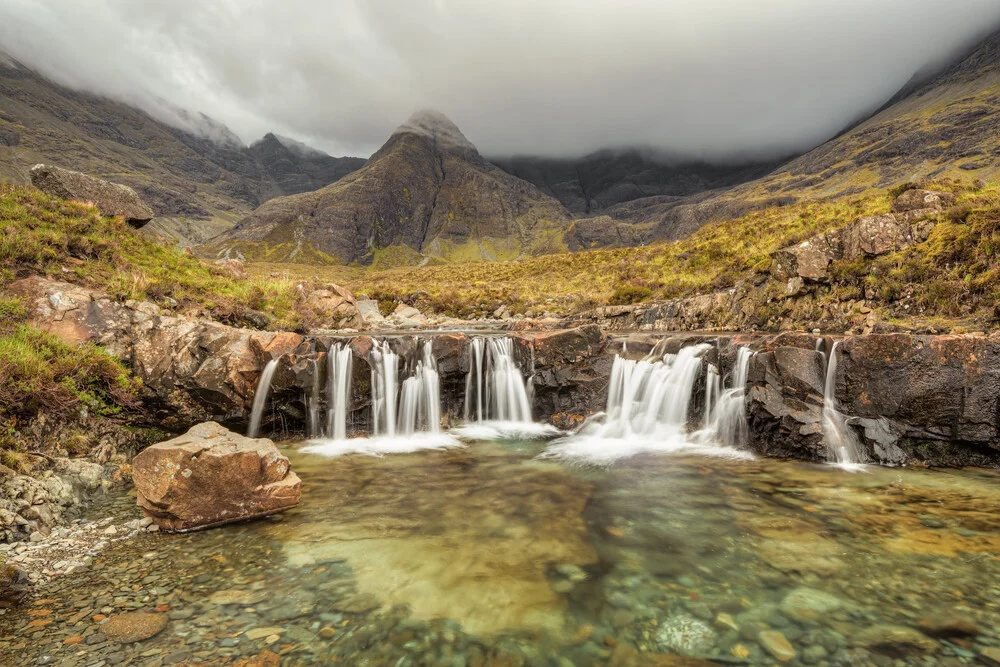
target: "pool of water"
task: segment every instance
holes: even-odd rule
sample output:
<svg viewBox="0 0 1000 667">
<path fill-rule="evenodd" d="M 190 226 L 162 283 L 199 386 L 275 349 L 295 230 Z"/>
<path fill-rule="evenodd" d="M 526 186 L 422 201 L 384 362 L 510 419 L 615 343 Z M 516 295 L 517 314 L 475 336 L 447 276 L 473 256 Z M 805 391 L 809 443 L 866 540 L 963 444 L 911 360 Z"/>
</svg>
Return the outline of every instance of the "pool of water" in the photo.
<svg viewBox="0 0 1000 667">
<path fill-rule="evenodd" d="M 598 469 L 536 458 L 544 445 L 512 441 L 381 457 L 350 455 L 333 458 L 285 449 L 303 482 L 303 503 L 280 517 L 188 535 L 145 534 L 110 547 L 89 569 L 56 579 L 37 592 L 40 599 L 0 616 L 0 659 L 13 664 L 226 664 L 271 651 L 285 664 L 402 665 L 688 665 L 729 663 L 839 665 L 988 664 L 982 653 L 1000 652 L 1000 476 L 997 472 L 870 468 L 861 474 L 826 466 L 766 460 L 734 460 L 648 453 Z M 94 615 L 158 610 L 170 619 L 164 633 L 126 648 L 105 641 Z M 129 496 L 111 500 L 111 512 L 138 515 Z"/>
</svg>

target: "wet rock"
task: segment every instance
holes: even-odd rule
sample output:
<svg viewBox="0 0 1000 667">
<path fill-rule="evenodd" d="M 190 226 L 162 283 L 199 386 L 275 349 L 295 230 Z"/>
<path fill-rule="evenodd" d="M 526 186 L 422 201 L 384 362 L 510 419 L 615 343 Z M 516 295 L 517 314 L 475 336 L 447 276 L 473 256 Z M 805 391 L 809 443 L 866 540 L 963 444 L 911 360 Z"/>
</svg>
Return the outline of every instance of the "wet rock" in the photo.
<svg viewBox="0 0 1000 667">
<path fill-rule="evenodd" d="M 137 492 L 137 504 L 164 530 L 185 531 L 265 516 L 298 504 L 301 491 L 299 478 L 291 471 L 288 459 L 281 455 L 270 440 L 247 438 L 231 432 L 213 421 L 192 428 L 185 435 L 147 448 L 133 460 L 133 477 Z"/>
<path fill-rule="evenodd" d="M 772 657 L 781 662 L 785 662 L 791 660 L 796 657 L 796 652 L 785 636 L 781 632 L 775 631 L 763 631 L 758 634 L 758 640 L 761 645 Z"/>
<path fill-rule="evenodd" d="M 120 643 L 133 643 L 148 639 L 160 633 L 166 628 L 168 621 L 166 615 L 138 612 L 131 612 L 116 615 L 111 617 L 101 625 L 101 631 L 109 640 Z"/>
<path fill-rule="evenodd" d="M 212 604 L 221 605 L 231 605 L 248 606 L 260 603 L 268 598 L 268 594 L 262 591 L 250 591 L 239 589 L 231 589 L 227 590 L 219 591 L 210 596 L 209 600 Z"/>
<path fill-rule="evenodd" d="M 141 199 L 137 193 L 130 187 L 91 177 L 82 173 L 42 164 L 31 167 L 30 174 L 32 185 L 49 195 L 94 204 L 103 216 L 122 216 L 132 227 L 140 227 L 153 218 L 154 213 Z"/>
<path fill-rule="evenodd" d="M 792 620 L 803 623 L 816 621 L 841 608 L 842 602 L 839 598 L 823 591 L 807 588 L 798 588 L 789 593 L 781 602 L 780 607 L 781 611 Z"/>
<path fill-rule="evenodd" d="M 31 589 L 31 584 L 27 574 L 21 568 L 9 563 L 0 565 L 0 603 L 19 603 L 25 599 Z"/>
<path fill-rule="evenodd" d="M 855 634 L 849 639 L 852 645 L 895 658 L 900 658 L 934 652 L 938 647 L 938 643 L 915 630 L 904 626 L 886 625 L 874 625 Z"/>
</svg>

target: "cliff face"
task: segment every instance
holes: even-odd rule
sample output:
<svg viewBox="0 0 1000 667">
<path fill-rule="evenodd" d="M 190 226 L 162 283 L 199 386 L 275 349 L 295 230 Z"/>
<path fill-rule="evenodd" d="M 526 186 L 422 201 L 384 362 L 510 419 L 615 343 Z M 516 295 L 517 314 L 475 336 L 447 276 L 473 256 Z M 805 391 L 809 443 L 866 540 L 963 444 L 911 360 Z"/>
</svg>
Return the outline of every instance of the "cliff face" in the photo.
<svg viewBox="0 0 1000 667">
<path fill-rule="evenodd" d="M 431 257 L 457 261 L 511 259 L 565 248 L 560 237 L 570 216 L 559 202 L 541 193 L 536 187 L 509 174 L 485 160 L 449 119 L 435 112 L 420 112 L 399 128 L 362 168 L 332 185 L 316 191 L 269 201 L 238 224 L 233 230 L 212 241 L 204 250 L 216 253 L 237 252 L 251 258 L 287 261 L 322 255 L 330 262 L 346 263 L 414 264 Z"/>
</svg>

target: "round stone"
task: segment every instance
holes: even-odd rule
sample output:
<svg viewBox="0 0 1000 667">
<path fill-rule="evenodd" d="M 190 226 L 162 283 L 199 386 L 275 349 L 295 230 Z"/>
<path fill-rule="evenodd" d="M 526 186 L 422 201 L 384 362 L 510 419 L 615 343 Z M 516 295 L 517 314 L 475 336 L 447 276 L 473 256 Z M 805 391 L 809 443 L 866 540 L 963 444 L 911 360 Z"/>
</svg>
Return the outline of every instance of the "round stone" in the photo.
<svg viewBox="0 0 1000 667">
<path fill-rule="evenodd" d="M 164 630 L 167 625 L 167 616 L 160 614 L 137 612 L 129 612 L 113 616 L 100 626 L 101 631 L 109 640 L 121 643 L 132 643 L 151 638 Z"/>
</svg>

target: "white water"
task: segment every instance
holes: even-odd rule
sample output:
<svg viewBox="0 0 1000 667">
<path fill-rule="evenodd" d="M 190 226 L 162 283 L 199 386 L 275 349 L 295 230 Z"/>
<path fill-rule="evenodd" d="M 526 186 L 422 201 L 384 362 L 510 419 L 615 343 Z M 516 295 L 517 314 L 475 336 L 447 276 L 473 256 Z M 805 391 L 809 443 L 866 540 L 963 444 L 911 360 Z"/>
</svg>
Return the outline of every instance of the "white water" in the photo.
<svg viewBox="0 0 1000 667">
<path fill-rule="evenodd" d="M 396 412 L 398 396 L 398 367 L 399 358 L 389 347 L 385 341 L 375 341 L 370 357 L 371 363 L 371 381 L 373 420 L 373 429 L 375 437 L 382 436 L 394 437 L 396 433 Z"/>
<path fill-rule="evenodd" d="M 753 458 L 748 454 L 736 449 L 707 444 L 687 433 L 688 412 L 695 384 L 703 364 L 700 356 L 711 346 L 700 344 L 683 348 L 675 355 L 667 354 L 658 362 L 653 355 L 659 352 L 660 344 L 645 360 L 637 361 L 616 357 L 610 378 L 607 409 L 603 420 L 595 419 L 588 422 L 574 435 L 556 441 L 542 456 L 604 465 L 645 452 L 674 453 L 681 452 L 731 458 Z"/>
<path fill-rule="evenodd" d="M 326 437 L 343 441 L 346 437 L 348 408 L 351 400 L 351 384 L 353 357 L 351 347 L 346 343 L 340 343 L 331 347 L 328 353 L 328 367 L 326 397 L 327 402 L 326 429 L 325 433 Z"/>
<path fill-rule="evenodd" d="M 256 391 L 252 407 L 251 418 L 247 434 L 251 438 L 257 438 L 272 379 L 278 363 L 278 359 L 273 359 L 268 361 L 263 370 Z"/>
<path fill-rule="evenodd" d="M 300 451 L 332 457 L 350 454 L 360 454 L 374 456 L 382 456 L 388 454 L 403 454 L 426 450 L 438 450 L 465 446 L 458 439 L 446 433 L 416 433 L 406 437 L 379 437 L 313 441 Z"/>
<path fill-rule="evenodd" d="M 861 455 L 861 449 L 854 433 L 848 425 L 846 416 L 839 412 L 835 393 L 836 387 L 837 353 L 838 342 L 833 343 L 827 363 L 827 370 L 824 384 L 823 421 L 823 430 L 824 440 L 827 450 L 827 462 L 850 469 L 862 467 L 864 461 Z"/>
<path fill-rule="evenodd" d="M 493 433 L 495 437 L 489 439 L 512 437 L 514 430 L 531 437 L 554 434 L 551 428 L 533 427 L 532 401 L 533 367 L 527 384 L 514 359 L 512 339 L 504 337 L 472 339 L 470 347 L 470 366 L 466 381 L 464 415 L 466 423 L 476 423 L 483 427 L 476 432 L 484 434 Z M 467 434 L 472 432 L 468 425 L 463 432 Z M 512 424 L 520 424 L 521 428 L 514 428 Z"/>
<path fill-rule="evenodd" d="M 748 426 L 745 399 L 750 360 L 754 354 L 748 347 L 741 347 L 737 352 L 735 367 L 729 379 L 729 387 L 722 391 L 722 382 L 716 367 L 710 363 L 706 378 L 706 401 L 703 429 L 696 434 L 704 442 L 715 442 L 727 447 L 739 447 L 746 444 L 748 436 Z"/>
<path fill-rule="evenodd" d="M 402 436 L 411 436 L 419 430 L 435 434 L 440 433 L 441 412 L 440 403 L 440 381 L 430 341 L 423 341 L 422 359 L 417 362 L 414 375 L 404 380 L 402 387 L 396 433 Z"/>
</svg>

